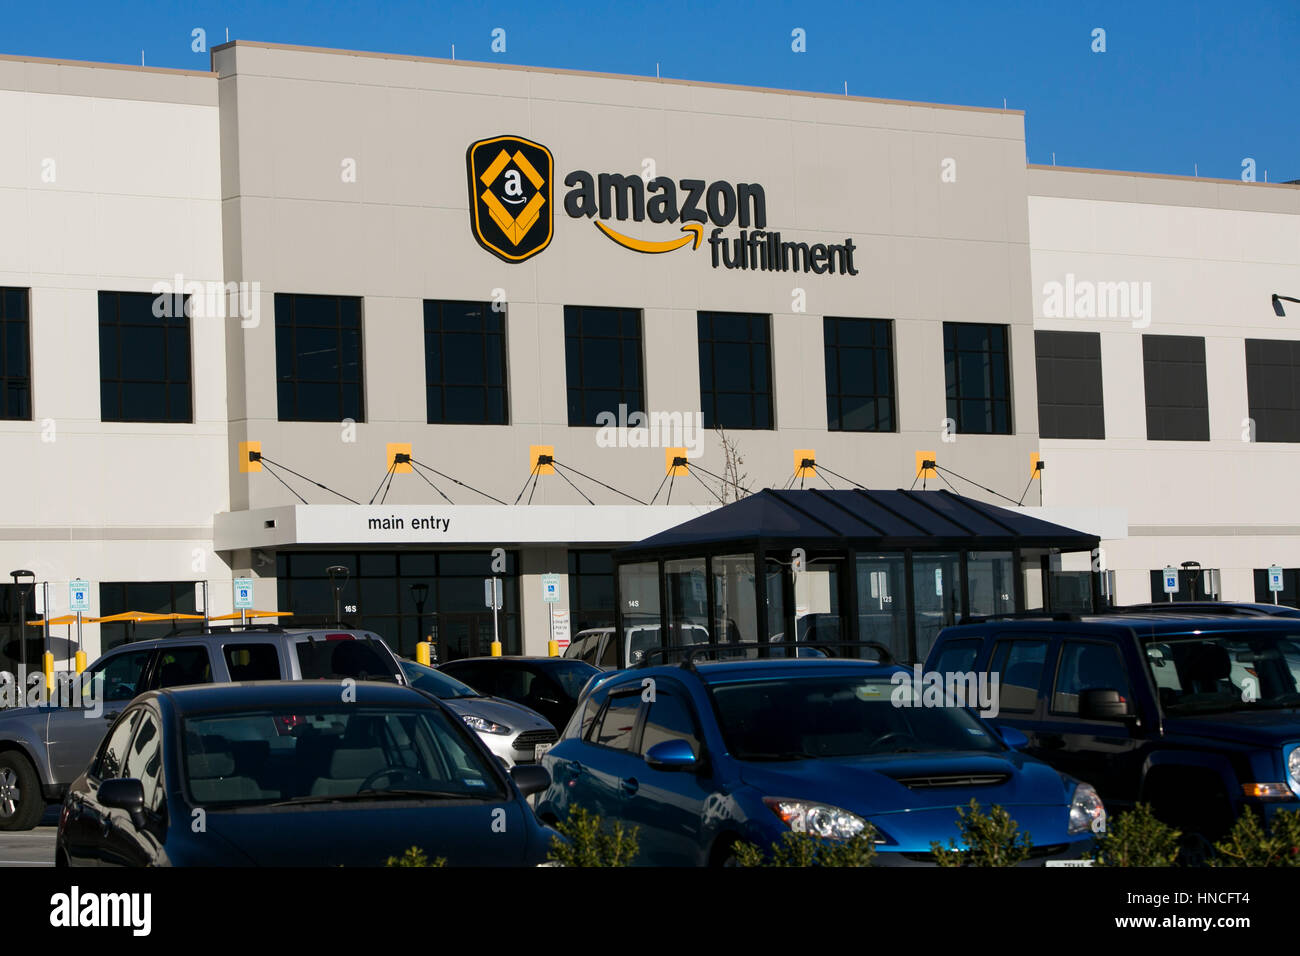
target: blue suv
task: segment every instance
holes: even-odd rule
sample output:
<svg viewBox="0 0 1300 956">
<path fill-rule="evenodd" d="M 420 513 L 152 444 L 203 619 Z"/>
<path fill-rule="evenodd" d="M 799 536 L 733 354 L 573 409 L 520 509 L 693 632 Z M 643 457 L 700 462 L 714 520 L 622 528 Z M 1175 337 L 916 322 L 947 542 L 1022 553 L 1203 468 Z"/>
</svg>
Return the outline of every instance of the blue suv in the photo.
<svg viewBox="0 0 1300 956">
<path fill-rule="evenodd" d="M 868 661 L 777 659 L 711 662 L 642 668 L 589 684 L 559 743 L 542 759 L 553 780 L 536 808 L 544 823 L 562 821 L 574 805 L 639 828 L 640 864 L 689 866 L 733 864 L 739 840 L 769 848 L 791 829 L 847 839 L 871 824 L 875 829 L 880 864 L 931 863 L 930 842 L 958 837 L 956 810 L 975 799 L 983 806 L 1002 805 L 1034 841 L 1032 862 L 1080 856 L 1105 811 L 1093 788 L 1013 749 L 1023 738 L 1014 732 L 1000 736 L 970 710 L 954 706 L 897 706 L 900 683 L 910 671 Z"/>
</svg>

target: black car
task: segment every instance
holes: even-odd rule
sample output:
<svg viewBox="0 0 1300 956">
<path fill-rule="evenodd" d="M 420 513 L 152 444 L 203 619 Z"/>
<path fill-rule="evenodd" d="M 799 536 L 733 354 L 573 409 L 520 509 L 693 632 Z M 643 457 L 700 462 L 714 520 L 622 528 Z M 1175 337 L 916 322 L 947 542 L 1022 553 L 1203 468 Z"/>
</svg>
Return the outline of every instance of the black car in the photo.
<svg viewBox="0 0 1300 956">
<path fill-rule="evenodd" d="M 219 684 L 152 691 L 138 697 L 119 715 L 87 770 L 71 786 L 63 804 L 56 842 L 56 865 L 120 866 L 381 865 L 413 846 L 452 865 L 538 865 L 545 860 L 552 832 L 539 824 L 524 798 L 549 786 L 549 775 L 537 766 L 520 766 L 508 774 L 459 718 L 437 699 L 413 688 L 363 681 L 340 690 L 340 683 L 315 681 Z"/>
<path fill-rule="evenodd" d="M 1017 728 L 1030 739 L 1026 751 L 1062 771 L 1093 783 L 1112 814 L 1140 801 L 1152 804 L 1157 816 L 1185 831 L 1214 839 L 1248 805 L 1267 818 L 1277 809 L 1300 810 L 1300 621 L 1284 617 L 1182 616 L 1168 612 L 1006 619 L 945 628 L 940 634 L 924 666 L 928 673 L 998 676 L 996 724 Z"/>
<path fill-rule="evenodd" d="M 440 665 L 440 670 L 468 684 L 483 695 L 503 698 L 523 705 L 541 714 L 556 728 L 564 727 L 572 714 L 583 687 L 594 674 L 600 673 L 600 669 L 583 661 L 556 657 L 477 657 L 450 661 Z"/>
</svg>

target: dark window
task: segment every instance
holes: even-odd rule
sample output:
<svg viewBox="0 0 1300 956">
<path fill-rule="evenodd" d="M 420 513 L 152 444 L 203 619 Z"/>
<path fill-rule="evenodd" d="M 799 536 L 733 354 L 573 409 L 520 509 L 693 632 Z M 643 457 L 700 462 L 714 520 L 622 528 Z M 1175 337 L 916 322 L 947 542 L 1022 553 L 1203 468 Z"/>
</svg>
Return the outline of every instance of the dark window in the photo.
<svg viewBox="0 0 1300 956">
<path fill-rule="evenodd" d="M 670 740 L 679 739 L 686 741 L 697 758 L 700 754 L 700 743 L 696 727 L 689 704 L 676 695 L 665 693 L 661 690 L 656 695 L 648 710 L 640 748 L 643 755 L 654 745 Z"/>
<path fill-rule="evenodd" d="M 570 616 L 572 633 L 577 634 L 589 629 L 614 626 L 614 577 L 611 551 L 569 551 L 568 556 L 568 579 Z"/>
<path fill-rule="evenodd" d="M 102 617 L 130 611 L 169 614 L 175 613 L 196 614 L 195 582 L 191 581 L 173 582 L 107 582 L 100 585 L 100 608 Z M 100 623 L 101 650 L 106 650 L 131 640 L 143 640 L 163 637 L 185 621 L 168 621 L 135 624 L 127 621 Z"/>
<path fill-rule="evenodd" d="M 701 401 L 704 423 L 707 428 L 773 429 L 770 335 L 770 316 L 762 314 L 701 312 L 697 315 Z"/>
<path fill-rule="evenodd" d="M 509 418 L 505 324 L 506 312 L 492 309 L 492 303 L 461 301 L 441 301 L 425 300 L 424 308 L 425 358 L 427 422 L 433 424 L 508 424 Z"/>
<path fill-rule="evenodd" d="M 334 598 L 326 568 L 342 564 L 351 571 L 340 593 L 340 611 L 348 625 L 374 631 L 401 657 L 415 658 L 417 641 L 431 635 L 437 662 L 489 654 L 493 635 L 493 612 L 484 606 L 484 579 L 492 575 L 492 554 L 487 551 L 426 552 L 311 552 L 278 553 L 277 558 L 278 606 L 295 614 L 280 623 L 296 626 L 324 626 L 334 621 Z M 516 552 L 507 550 L 503 586 L 503 609 L 497 613 L 504 655 L 522 653 Z M 417 603 L 417 584 L 427 587 L 422 605 Z"/>
<path fill-rule="evenodd" d="M 828 317 L 823 320 L 828 428 L 832 431 L 876 431 L 887 432 L 896 430 L 892 340 L 892 323 L 888 320 Z"/>
<path fill-rule="evenodd" d="M 1245 343 L 1249 414 L 1254 423 L 1254 440 L 1260 442 L 1300 442 L 1300 341 L 1246 339 Z"/>
<path fill-rule="evenodd" d="M 132 732 L 142 712 L 140 707 L 128 712 L 126 716 L 118 722 L 103 744 L 96 764 L 95 775 L 101 779 L 116 779 L 122 777 L 125 767 Z"/>
<path fill-rule="evenodd" d="M 100 291 L 98 295 L 101 398 L 101 419 L 106 422 L 192 422 L 190 320 L 185 311 L 191 306 L 187 297 L 146 293 Z"/>
<path fill-rule="evenodd" d="M 397 666 L 378 643 L 368 639 L 350 637 L 345 639 L 304 639 L 297 642 L 296 653 L 302 680 L 335 680 L 346 679 L 396 682 L 395 671 Z"/>
<path fill-rule="evenodd" d="M 164 797 L 161 769 L 161 737 L 157 720 L 146 710 L 142 710 L 138 728 L 132 741 L 125 762 L 123 776 L 140 780 L 143 788 L 145 808 L 156 813 L 161 809 Z"/>
<path fill-rule="evenodd" d="M 17 288 L 0 288 L 0 420 L 28 420 L 32 418 L 31 397 L 29 290 Z"/>
<path fill-rule="evenodd" d="M 281 679 L 281 672 L 278 652 L 275 645 L 264 643 L 225 644 L 223 651 L 230 679 L 236 682 L 244 681 L 277 680 Z"/>
<path fill-rule="evenodd" d="M 210 659 L 206 647 L 200 645 L 184 647 L 166 647 L 159 652 L 156 676 L 153 682 L 154 687 L 161 688 L 208 683 L 213 679 Z"/>
<path fill-rule="evenodd" d="M 129 701 L 145 690 L 144 683 L 145 670 L 152 654 L 150 650 L 123 652 L 109 657 L 90 669 L 84 683 L 83 697 L 106 701 Z"/>
<path fill-rule="evenodd" d="M 982 642 L 978 640 L 958 640 L 946 642 L 936 659 L 932 670 L 940 674 L 957 673 L 965 673 L 973 671 L 976 658 Z"/>
<path fill-rule="evenodd" d="M 1148 440 L 1175 441 L 1209 441 L 1208 401 L 1205 350 L 1205 340 L 1201 337 L 1157 335 L 1143 335 L 1143 348 L 1147 434 Z"/>
<path fill-rule="evenodd" d="M 988 671 L 999 676 L 999 710 L 1015 712 L 1030 712 L 1035 710 L 1043 667 L 1045 662 L 1048 644 L 1045 640 L 998 641 L 994 649 Z"/>
<path fill-rule="evenodd" d="M 1300 607 L 1300 568 L 1283 569 L 1282 577 L 1283 589 L 1275 594 L 1278 603 L 1292 607 Z M 1274 592 L 1270 591 L 1268 585 L 1268 569 L 1255 569 L 1253 573 L 1254 581 L 1255 601 L 1259 603 L 1274 603 Z"/>
<path fill-rule="evenodd" d="M 611 697 L 593 739 L 593 743 L 619 750 L 630 750 L 641 701 L 640 693 L 634 692 Z"/>
<path fill-rule="evenodd" d="M 1100 335 L 1094 332 L 1035 331 L 1035 337 L 1040 437 L 1056 439 L 1105 439 L 1104 422 Z"/>
<path fill-rule="evenodd" d="M 1208 592 L 1206 585 L 1211 579 L 1210 569 L 1201 569 L 1195 572 L 1177 568 L 1179 589 L 1172 596 L 1173 602 L 1194 601 L 1211 601 L 1219 599 L 1219 594 Z M 1169 602 L 1170 596 L 1163 590 L 1164 570 L 1150 570 L 1151 598 L 1152 602 Z"/>
<path fill-rule="evenodd" d="M 354 297 L 276 293 L 275 300 L 276 350 L 278 417 L 280 421 L 364 421 L 361 308 L 361 298 Z"/>
<path fill-rule="evenodd" d="M 978 434 L 1010 434 L 1012 430 L 1007 326 L 963 323 L 943 323 L 947 409 L 947 415 L 955 422 L 957 433 Z"/>
<path fill-rule="evenodd" d="M 1079 713 L 1080 697 L 1083 691 L 1101 689 L 1117 690 L 1126 701 L 1130 694 L 1127 674 L 1118 648 L 1114 645 L 1085 642 L 1068 641 L 1063 644 L 1051 708 L 1053 713 L 1074 715 Z"/>
<path fill-rule="evenodd" d="M 609 308 L 564 306 L 568 417 L 569 426 L 596 426 L 599 413 L 606 412 L 620 418 L 620 406 L 625 406 L 626 415 L 645 411 L 642 369 L 642 318 L 639 310 Z"/>
</svg>

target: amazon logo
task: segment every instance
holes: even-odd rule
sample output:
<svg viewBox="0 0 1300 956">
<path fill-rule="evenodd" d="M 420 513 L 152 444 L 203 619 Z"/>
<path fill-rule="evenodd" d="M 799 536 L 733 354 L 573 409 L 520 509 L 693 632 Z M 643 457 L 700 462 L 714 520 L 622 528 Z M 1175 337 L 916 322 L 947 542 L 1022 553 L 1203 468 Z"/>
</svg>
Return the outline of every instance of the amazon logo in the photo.
<svg viewBox="0 0 1300 956">
<path fill-rule="evenodd" d="M 481 246 L 505 262 L 521 262 L 545 249 L 553 235 L 552 185 L 554 173 L 553 157 L 545 146 L 517 136 L 499 136 L 472 143 L 466 153 L 472 233 Z"/>
</svg>

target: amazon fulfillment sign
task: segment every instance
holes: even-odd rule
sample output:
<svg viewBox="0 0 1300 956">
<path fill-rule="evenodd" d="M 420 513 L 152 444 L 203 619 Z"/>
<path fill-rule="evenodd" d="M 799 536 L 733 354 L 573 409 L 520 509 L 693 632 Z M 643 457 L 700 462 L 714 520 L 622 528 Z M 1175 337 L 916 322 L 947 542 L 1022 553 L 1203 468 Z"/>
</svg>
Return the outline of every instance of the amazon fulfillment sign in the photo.
<svg viewBox="0 0 1300 956">
<path fill-rule="evenodd" d="M 713 269 L 855 275 L 859 274 L 853 258 L 857 248 L 851 236 L 838 243 L 806 243 L 785 237 L 780 231 L 767 229 L 766 194 L 762 184 L 591 172 L 579 168 L 564 176 L 563 212 L 573 220 L 591 219 L 596 229 L 618 246 L 644 255 L 698 250 L 706 238 Z M 522 262 L 549 246 L 554 230 L 554 158 L 544 145 L 516 136 L 502 135 L 474 142 L 466 152 L 473 237 L 484 249 L 506 262 Z M 660 238 L 639 238 L 624 234 L 622 224 L 629 221 L 667 227 L 678 225 L 677 234 L 665 227 Z"/>
</svg>

